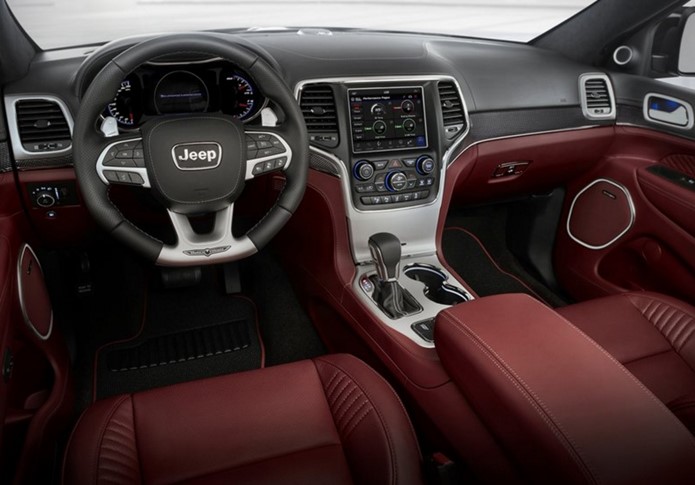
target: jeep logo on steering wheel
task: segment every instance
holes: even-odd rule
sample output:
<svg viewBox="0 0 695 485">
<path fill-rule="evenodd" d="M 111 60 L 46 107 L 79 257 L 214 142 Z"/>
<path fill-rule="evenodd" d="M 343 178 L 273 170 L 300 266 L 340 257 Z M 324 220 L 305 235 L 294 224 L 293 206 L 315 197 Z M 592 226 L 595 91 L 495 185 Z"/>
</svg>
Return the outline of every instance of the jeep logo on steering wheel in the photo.
<svg viewBox="0 0 695 485">
<path fill-rule="evenodd" d="M 220 144 L 215 142 L 194 142 L 190 143 L 183 143 L 175 145 L 171 151 L 173 160 L 176 166 L 181 170 L 200 170 L 213 169 L 220 165 L 222 154 L 222 148 Z"/>
</svg>

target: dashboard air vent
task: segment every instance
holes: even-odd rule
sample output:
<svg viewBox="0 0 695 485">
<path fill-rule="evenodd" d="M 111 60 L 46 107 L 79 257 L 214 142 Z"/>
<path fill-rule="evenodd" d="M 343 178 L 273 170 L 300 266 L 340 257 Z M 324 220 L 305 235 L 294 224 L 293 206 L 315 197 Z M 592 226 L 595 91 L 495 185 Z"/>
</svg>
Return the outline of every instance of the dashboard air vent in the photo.
<svg viewBox="0 0 695 485">
<path fill-rule="evenodd" d="M 338 126 L 333 88 L 327 84 L 314 84 L 305 86 L 301 92 L 300 105 L 307 127 L 310 137 L 310 141 L 318 145 L 330 148 L 336 148 L 339 141 Z"/>
<path fill-rule="evenodd" d="M 466 123 L 463 105 L 457 86 L 451 81 L 441 81 L 438 85 L 438 89 L 443 122 L 446 136 L 450 139 L 456 136 L 457 134 L 465 129 Z"/>
<path fill-rule="evenodd" d="M 611 119 L 615 118 L 615 102 L 612 87 L 608 78 L 605 74 L 585 74 L 580 77 L 580 83 L 581 103 L 583 112 L 586 118 L 593 120 Z"/>
<path fill-rule="evenodd" d="M 24 150 L 31 152 L 48 152 L 66 149 L 71 145 L 71 135 L 70 128 L 61 107 L 54 101 L 42 99 L 24 99 L 16 102 L 15 106 L 19 136 Z"/>
</svg>

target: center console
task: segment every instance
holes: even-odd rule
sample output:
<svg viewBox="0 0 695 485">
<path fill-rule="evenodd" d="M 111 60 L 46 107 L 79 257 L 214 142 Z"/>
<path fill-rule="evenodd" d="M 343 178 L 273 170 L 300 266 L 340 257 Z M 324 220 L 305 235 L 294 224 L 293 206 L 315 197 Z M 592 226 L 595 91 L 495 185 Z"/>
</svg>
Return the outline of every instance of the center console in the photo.
<svg viewBox="0 0 695 485">
<path fill-rule="evenodd" d="M 455 304 L 473 299 L 472 292 L 445 270 L 437 255 L 436 236 L 447 168 L 468 131 L 468 117 L 463 96 L 455 78 L 448 76 L 414 76 L 410 77 L 382 77 L 315 79 L 298 84 L 296 93 L 306 118 L 312 143 L 312 157 L 339 176 L 348 224 L 350 247 L 356 270 L 352 286 L 356 298 L 384 325 L 399 332 L 421 347 L 432 348 L 432 323 L 438 312 Z M 371 237 L 383 232 L 399 241 L 399 270 L 389 285 L 380 279 L 378 265 L 369 244 Z"/>
</svg>

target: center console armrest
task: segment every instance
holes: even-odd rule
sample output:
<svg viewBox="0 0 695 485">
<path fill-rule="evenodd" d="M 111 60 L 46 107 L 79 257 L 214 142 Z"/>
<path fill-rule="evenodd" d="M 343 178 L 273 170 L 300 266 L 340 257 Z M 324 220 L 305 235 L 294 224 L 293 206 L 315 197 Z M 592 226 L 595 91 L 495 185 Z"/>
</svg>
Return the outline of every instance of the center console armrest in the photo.
<svg viewBox="0 0 695 485">
<path fill-rule="evenodd" d="M 649 391 L 617 361 L 592 340 L 554 311 L 527 295 L 509 294 L 482 298 L 442 311 L 437 317 L 435 329 L 435 345 L 444 367 L 486 424 L 510 454 L 528 480 L 534 483 L 695 483 L 695 439 L 673 414 Z"/>
</svg>

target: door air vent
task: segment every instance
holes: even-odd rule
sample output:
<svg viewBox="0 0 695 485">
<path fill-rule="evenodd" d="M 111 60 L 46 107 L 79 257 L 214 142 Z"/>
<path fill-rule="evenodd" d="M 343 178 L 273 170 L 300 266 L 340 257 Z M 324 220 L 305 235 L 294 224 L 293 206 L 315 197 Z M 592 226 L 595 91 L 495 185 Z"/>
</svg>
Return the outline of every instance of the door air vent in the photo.
<svg viewBox="0 0 695 485">
<path fill-rule="evenodd" d="M 310 137 L 310 141 L 318 145 L 329 148 L 336 148 L 339 142 L 338 126 L 333 88 L 327 84 L 315 84 L 306 86 L 301 90 L 300 103 L 300 107 L 305 120 Z"/>
<path fill-rule="evenodd" d="M 438 89 L 442 114 L 442 119 L 445 130 L 446 137 L 449 139 L 453 138 L 459 133 L 465 130 L 466 122 L 462 100 L 457 87 L 453 81 L 440 81 L 438 84 Z"/>
<path fill-rule="evenodd" d="M 67 149 L 71 144 L 71 131 L 63 110 L 57 102 L 44 99 L 20 99 L 15 104 L 18 132 L 23 149 L 29 152 L 49 152 Z"/>
<path fill-rule="evenodd" d="M 586 118 L 592 120 L 597 120 L 614 119 L 616 114 L 614 93 L 609 79 L 607 75 L 598 73 L 591 73 L 580 76 L 579 84 L 581 97 L 581 104 L 583 113 Z"/>
</svg>

